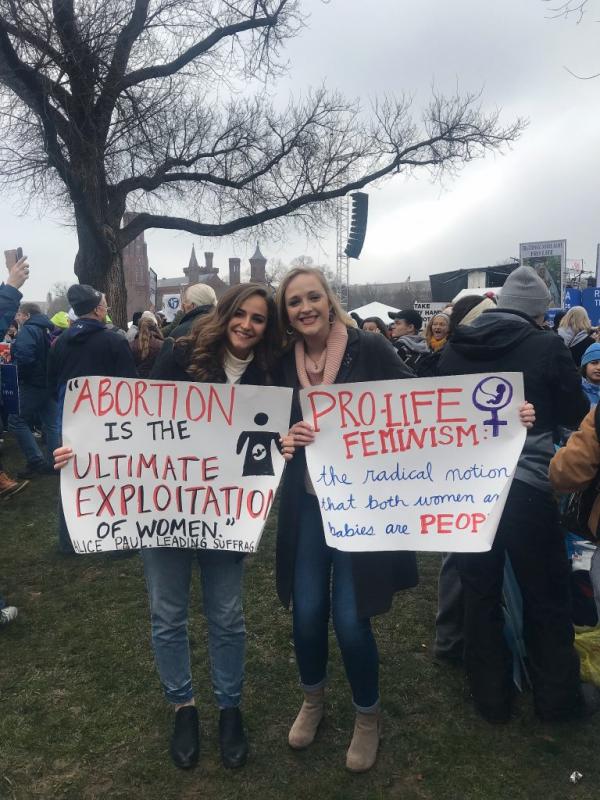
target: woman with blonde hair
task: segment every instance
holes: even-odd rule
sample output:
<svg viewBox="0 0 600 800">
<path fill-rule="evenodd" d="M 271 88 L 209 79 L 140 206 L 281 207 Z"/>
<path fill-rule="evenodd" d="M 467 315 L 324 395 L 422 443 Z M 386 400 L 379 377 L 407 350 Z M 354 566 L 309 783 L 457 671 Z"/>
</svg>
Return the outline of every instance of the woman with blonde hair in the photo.
<svg viewBox="0 0 600 800">
<path fill-rule="evenodd" d="M 388 611 L 395 591 L 417 585 L 416 554 L 409 552 L 350 553 L 331 548 L 326 544 L 318 501 L 307 471 L 304 447 L 314 441 L 315 433 L 310 424 L 303 421 L 297 391 L 309 386 L 414 377 L 385 336 L 369 334 L 350 326 L 349 319 L 320 269 L 299 266 L 285 275 L 277 291 L 276 300 L 282 336 L 288 346 L 280 364 L 280 384 L 294 389 L 291 425 L 296 454 L 286 468 L 281 492 L 277 544 L 277 591 L 286 608 L 292 602 L 294 643 L 304 701 L 287 739 L 292 748 L 304 749 L 313 742 L 324 711 L 324 690 L 327 679 L 329 618 L 331 614 L 356 712 L 354 732 L 345 763 L 350 771 L 362 772 L 371 768 L 376 758 L 380 736 L 379 660 L 376 642 L 371 627 L 370 617 Z"/>
<path fill-rule="evenodd" d="M 428 321 L 425 332 L 425 338 L 430 351 L 435 353 L 440 351 L 446 344 L 448 337 L 450 325 L 450 316 L 445 313 L 441 312 L 436 314 Z"/>
<path fill-rule="evenodd" d="M 583 354 L 587 349 L 595 340 L 591 334 L 592 325 L 586 310 L 581 306 L 573 306 L 562 318 L 558 330 L 558 334 L 563 340 L 565 344 L 569 349 L 573 359 L 578 367 L 580 367 Z"/>
</svg>

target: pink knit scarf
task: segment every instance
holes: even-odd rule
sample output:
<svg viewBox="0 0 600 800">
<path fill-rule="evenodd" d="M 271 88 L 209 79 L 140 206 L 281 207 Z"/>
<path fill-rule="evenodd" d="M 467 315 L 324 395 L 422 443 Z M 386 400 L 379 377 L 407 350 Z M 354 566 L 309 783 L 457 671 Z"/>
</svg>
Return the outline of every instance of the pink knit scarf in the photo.
<svg viewBox="0 0 600 800">
<path fill-rule="evenodd" d="M 295 356 L 296 368 L 301 387 L 306 388 L 316 385 L 330 385 L 335 382 L 346 348 L 348 336 L 347 328 L 341 321 L 336 319 L 332 325 L 327 339 L 325 363 L 321 371 L 315 369 L 311 364 L 305 350 L 304 341 L 300 338 L 295 344 Z"/>
</svg>

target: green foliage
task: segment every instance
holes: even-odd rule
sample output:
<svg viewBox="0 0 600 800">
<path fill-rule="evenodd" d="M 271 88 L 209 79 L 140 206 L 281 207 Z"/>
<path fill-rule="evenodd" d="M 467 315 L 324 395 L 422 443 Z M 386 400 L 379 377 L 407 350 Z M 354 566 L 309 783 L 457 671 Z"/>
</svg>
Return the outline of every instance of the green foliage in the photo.
<svg viewBox="0 0 600 800">
<path fill-rule="evenodd" d="M 247 560 L 246 601 L 248 644 L 244 709 L 252 749 L 247 767 L 234 772 L 223 770 L 218 757 L 216 708 L 212 699 L 206 653 L 206 631 L 195 586 L 191 627 L 193 669 L 203 734 L 200 765 L 190 773 L 178 771 L 168 760 L 171 714 L 162 698 L 152 659 L 147 606 L 140 558 L 113 561 L 105 556 L 63 558 L 56 553 L 56 478 L 44 476 L 9 501 L 0 501 L 1 570 L 0 590 L 20 611 L 18 620 L 0 631 L 0 800 L 191 800 L 278 799 L 361 800 L 591 800 L 599 797 L 600 779 L 596 742 L 597 721 L 546 727 L 534 719 L 530 695 L 520 698 L 513 722 L 506 726 L 492 727 L 478 718 L 466 698 L 461 669 L 436 663 L 431 653 L 439 556 L 422 556 L 420 588 L 398 595 L 392 612 L 374 622 L 381 654 L 384 737 L 378 762 L 370 774 L 355 776 L 344 771 L 344 760 L 354 721 L 351 702 L 337 648 L 332 636 L 331 679 L 327 697 L 327 719 L 310 751 L 293 753 L 286 744 L 287 730 L 300 702 L 288 612 L 280 608 L 274 592 L 274 519 L 270 520 L 258 555 Z M 568 778 L 575 769 L 583 773 L 583 781 L 574 787 Z M 6 467 L 17 467 L 11 443 Z"/>
</svg>

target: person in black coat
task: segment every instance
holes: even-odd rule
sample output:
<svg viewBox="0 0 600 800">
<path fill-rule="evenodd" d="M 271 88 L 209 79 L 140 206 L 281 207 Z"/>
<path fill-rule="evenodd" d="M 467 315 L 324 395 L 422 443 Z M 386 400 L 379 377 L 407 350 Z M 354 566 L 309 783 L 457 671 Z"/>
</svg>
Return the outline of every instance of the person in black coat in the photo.
<svg viewBox="0 0 600 800">
<path fill-rule="evenodd" d="M 199 283 L 188 287 L 185 292 L 182 301 L 182 307 L 183 315 L 176 321 L 165 327 L 162 334 L 165 338 L 170 337 L 177 339 L 190 334 L 193 327 L 199 319 L 205 315 L 214 311 L 217 301 L 216 294 L 210 285 Z"/>
<path fill-rule="evenodd" d="M 490 722 L 506 722 L 510 717 L 513 693 L 512 660 L 504 639 L 501 599 L 505 554 L 509 557 L 523 597 L 524 634 L 536 713 L 544 722 L 575 718 L 586 712 L 585 698 L 580 686 L 578 657 L 574 648 L 569 599 L 568 564 L 556 505 L 548 479 L 548 466 L 554 453 L 553 430 L 560 425 L 576 429 L 589 408 L 576 366 L 560 338 L 540 328 L 551 297 L 547 287 L 532 268 L 523 266 L 513 271 L 504 284 L 497 309 L 485 311 L 470 325 L 455 330 L 439 361 L 439 375 L 456 375 L 486 372 L 522 372 L 526 399 L 535 406 L 535 424 L 529 429 L 491 551 L 480 553 L 458 553 L 455 557 L 465 594 L 465 631 L 464 664 L 476 709 Z"/>
<path fill-rule="evenodd" d="M 392 344 L 384 338 L 349 327 L 350 322 L 320 270 L 302 267 L 289 271 L 278 288 L 277 301 L 280 324 L 291 345 L 280 365 L 280 384 L 294 388 L 291 425 L 295 445 L 300 448 L 286 468 L 281 492 L 277 541 L 277 591 L 285 607 L 292 601 L 295 649 L 304 695 L 304 703 L 289 733 L 289 745 L 300 750 L 312 743 L 323 714 L 323 694 L 326 681 L 328 628 L 330 608 L 357 714 L 354 734 L 347 756 L 347 767 L 353 771 L 365 771 L 374 764 L 379 742 L 379 698 L 377 646 L 371 628 L 370 617 L 388 611 L 395 591 L 416 585 L 418 580 L 415 554 L 411 552 L 341 552 L 326 545 L 318 502 L 307 473 L 304 447 L 314 439 L 312 428 L 302 420 L 298 396 L 299 388 L 312 385 L 415 377 L 399 357 Z"/>
<path fill-rule="evenodd" d="M 58 399 L 58 428 L 62 429 L 62 414 L 67 383 L 71 379 L 87 376 L 99 376 L 133 378 L 137 376 L 135 364 L 129 345 L 125 337 L 107 328 L 106 323 L 108 308 L 106 296 L 94 287 L 84 284 L 74 284 L 68 289 L 67 297 L 77 317 L 75 321 L 55 342 L 50 350 L 48 358 L 48 386 Z M 61 500 L 59 496 L 59 509 L 58 546 L 61 553 L 68 556 L 75 552 L 70 539 Z"/>
</svg>

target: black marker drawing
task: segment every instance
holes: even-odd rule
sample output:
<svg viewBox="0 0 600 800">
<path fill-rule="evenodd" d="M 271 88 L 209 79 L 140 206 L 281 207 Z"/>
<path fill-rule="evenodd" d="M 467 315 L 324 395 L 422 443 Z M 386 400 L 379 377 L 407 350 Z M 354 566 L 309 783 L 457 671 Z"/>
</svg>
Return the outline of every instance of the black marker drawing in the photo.
<svg viewBox="0 0 600 800">
<path fill-rule="evenodd" d="M 235 453 L 240 454 L 247 442 L 247 448 L 243 468 L 242 476 L 253 476 L 274 475 L 274 471 L 272 459 L 272 442 L 274 442 L 281 453 L 280 436 L 279 432 L 265 431 L 244 431 L 239 436 Z M 266 425 L 268 421 L 268 415 L 264 413 L 258 413 L 254 418 L 255 424 L 262 426 Z"/>
</svg>

